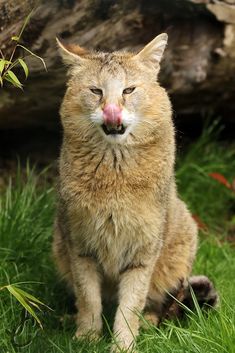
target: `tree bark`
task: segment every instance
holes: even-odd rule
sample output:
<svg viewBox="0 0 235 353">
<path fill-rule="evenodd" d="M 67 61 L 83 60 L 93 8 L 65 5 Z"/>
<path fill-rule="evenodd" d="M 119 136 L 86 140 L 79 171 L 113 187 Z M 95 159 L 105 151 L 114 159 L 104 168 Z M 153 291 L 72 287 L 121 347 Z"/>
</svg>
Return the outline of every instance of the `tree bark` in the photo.
<svg viewBox="0 0 235 353">
<path fill-rule="evenodd" d="M 54 37 L 59 36 L 69 42 L 79 44 L 84 47 L 108 51 L 125 48 L 135 50 L 139 49 L 159 33 L 166 31 L 169 35 L 169 43 L 165 55 L 160 76 L 160 81 L 168 90 L 173 102 L 174 110 L 178 116 L 189 117 L 193 114 L 199 114 L 204 116 L 208 114 L 221 114 L 234 121 L 235 105 L 235 0 L 220 1 L 214 0 L 131 0 L 127 1 L 123 0 L 53 0 L 49 1 L 41 1 L 25 31 L 23 37 L 24 44 L 31 50 L 45 59 L 49 72 L 44 71 L 40 62 L 32 58 L 29 61 L 30 73 L 23 92 L 13 87 L 5 87 L 0 90 L 0 129 L 35 127 L 45 127 L 49 129 L 57 129 L 59 123 L 58 112 L 61 99 L 65 90 L 66 71 L 58 55 Z M 4 53 L 9 54 L 11 49 L 11 36 L 17 34 L 23 20 L 35 4 L 33 0 L 16 1 L 0 0 L 0 47 Z"/>
</svg>

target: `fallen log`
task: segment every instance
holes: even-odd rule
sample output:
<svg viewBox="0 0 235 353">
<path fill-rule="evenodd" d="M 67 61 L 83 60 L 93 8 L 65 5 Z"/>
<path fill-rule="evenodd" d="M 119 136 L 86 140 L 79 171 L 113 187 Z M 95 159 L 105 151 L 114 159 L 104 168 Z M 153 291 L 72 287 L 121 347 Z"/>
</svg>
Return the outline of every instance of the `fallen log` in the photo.
<svg viewBox="0 0 235 353">
<path fill-rule="evenodd" d="M 137 50 L 161 32 L 167 32 L 169 36 L 169 43 L 164 59 L 160 76 L 160 82 L 169 90 L 177 117 L 189 117 L 193 114 L 204 116 L 209 114 L 222 115 L 228 120 L 235 120 L 235 0 L 224 1 L 210 0 L 162 0 L 156 1 L 116 0 L 51 0 L 38 3 L 33 16 L 23 35 L 23 42 L 31 50 L 45 59 L 49 71 L 45 72 L 40 62 L 32 58 L 28 62 L 30 69 L 30 73 L 23 92 L 18 89 L 11 87 L 0 88 L 0 129 L 43 127 L 49 129 L 58 129 L 59 123 L 58 113 L 59 105 L 65 89 L 66 71 L 58 55 L 55 40 L 56 35 L 71 43 L 78 43 L 82 46 L 109 51 L 122 48 Z M 0 47 L 5 54 L 10 53 L 11 47 L 11 36 L 16 34 L 25 18 L 35 4 L 34 0 L 15 1 L 0 0 Z"/>
</svg>

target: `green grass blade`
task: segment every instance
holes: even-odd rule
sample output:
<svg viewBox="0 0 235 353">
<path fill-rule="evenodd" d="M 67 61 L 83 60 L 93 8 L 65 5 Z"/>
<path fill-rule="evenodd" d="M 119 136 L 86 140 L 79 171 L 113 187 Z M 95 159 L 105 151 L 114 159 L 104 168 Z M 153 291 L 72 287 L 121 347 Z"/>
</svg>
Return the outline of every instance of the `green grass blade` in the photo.
<svg viewBox="0 0 235 353">
<path fill-rule="evenodd" d="M 35 297 L 27 292 L 17 287 L 14 288 L 17 288 L 18 293 L 19 293 L 23 296 L 30 300 L 30 301 L 41 305 L 46 307 L 50 310 L 52 310 L 51 308 Z"/>
<path fill-rule="evenodd" d="M 25 309 L 25 310 L 31 314 L 38 323 L 41 328 L 43 328 L 40 320 L 33 309 L 30 306 L 26 301 L 24 297 L 22 295 L 18 290 L 18 288 L 11 285 L 7 285 L 6 288 L 18 301 Z"/>
</svg>

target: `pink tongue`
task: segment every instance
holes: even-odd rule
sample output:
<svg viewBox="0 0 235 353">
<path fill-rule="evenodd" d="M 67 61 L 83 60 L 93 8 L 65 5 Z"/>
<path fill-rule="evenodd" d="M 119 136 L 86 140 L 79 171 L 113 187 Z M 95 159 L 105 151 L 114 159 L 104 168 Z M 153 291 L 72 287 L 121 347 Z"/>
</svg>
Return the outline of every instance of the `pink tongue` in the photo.
<svg viewBox="0 0 235 353">
<path fill-rule="evenodd" d="M 117 126 L 121 125 L 122 121 L 122 111 L 120 107 L 118 105 L 109 103 L 111 104 L 108 104 L 104 107 L 103 112 L 104 123 L 107 125 L 112 125 Z"/>
</svg>

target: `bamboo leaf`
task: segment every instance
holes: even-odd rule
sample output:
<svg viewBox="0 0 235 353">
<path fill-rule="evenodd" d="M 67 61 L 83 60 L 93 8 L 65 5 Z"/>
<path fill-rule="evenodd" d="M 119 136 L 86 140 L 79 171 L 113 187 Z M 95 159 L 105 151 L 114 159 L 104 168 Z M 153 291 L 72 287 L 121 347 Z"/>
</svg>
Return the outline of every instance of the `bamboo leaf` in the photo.
<svg viewBox="0 0 235 353">
<path fill-rule="evenodd" d="M 13 36 L 10 38 L 14 41 L 17 41 L 18 42 L 20 38 L 19 36 Z"/>
<path fill-rule="evenodd" d="M 30 293 L 26 292 L 23 290 L 17 287 L 17 291 L 23 296 L 24 296 L 29 300 L 32 302 L 39 304 L 46 307 L 51 310 L 53 310 L 48 306 L 32 295 Z"/>
<path fill-rule="evenodd" d="M 18 288 L 17 288 L 12 285 L 5 286 L 8 290 L 18 301 L 25 309 L 27 311 L 31 314 L 38 323 L 41 328 L 43 328 L 41 322 L 35 312 L 26 301 L 24 297 L 19 293 Z"/>
<path fill-rule="evenodd" d="M 11 77 L 6 74 L 7 75 L 4 75 L 3 79 L 11 83 L 14 87 L 19 88 L 22 90 L 23 90 L 23 86 L 22 85 L 20 86 L 14 82 L 11 78 Z"/>
<path fill-rule="evenodd" d="M 5 80 L 11 83 L 12 85 L 18 87 L 16 88 L 20 88 L 16 85 L 15 85 L 14 81 L 6 74 L 5 76 L 4 74 L 4 80 Z"/>
<path fill-rule="evenodd" d="M 20 40 L 25 28 L 30 20 L 31 17 L 34 10 L 34 8 L 28 15 L 23 23 L 22 27 L 18 36 L 18 41 Z"/>
<path fill-rule="evenodd" d="M 18 61 L 22 67 L 24 71 L 26 79 L 28 76 L 29 72 L 28 67 L 24 60 L 22 59 L 18 59 Z"/>
<path fill-rule="evenodd" d="M 0 61 L 4 61 L 6 65 L 7 64 L 12 64 L 12 62 L 8 60 L 0 58 Z"/>
<path fill-rule="evenodd" d="M 6 62 L 4 59 L 0 59 L 0 73 L 2 73 L 4 69 Z"/>
<path fill-rule="evenodd" d="M 1 58 L 0 63 L 0 73 L 2 73 L 4 69 L 5 65 L 5 60 L 2 60 Z"/>
<path fill-rule="evenodd" d="M 34 53 L 24 46 L 20 44 L 17 44 L 18 47 L 20 47 L 29 53 L 33 56 L 39 59 L 42 63 L 46 71 L 47 71 L 47 69 L 44 59 Z"/>
<path fill-rule="evenodd" d="M 12 62 L 11 61 L 7 61 L 5 62 L 9 65 L 6 65 L 6 72 L 9 70 L 13 71 L 12 70 L 18 63 L 18 59 L 16 59 L 16 60 Z"/>
<path fill-rule="evenodd" d="M 42 310 L 39 305 L 34 302 L 29 300 L 30 305 L 34 306 L 35 307 L 40 311 L 42 311 Z"/>
<path fill-rule="evenodd" d="M 6 74 L 5 78 L 10 78 L 10 83 L 11 81 L 13 85 L 19 88 L 22 88 L 22 84 L 21 83 L 18 79 L 16 75 L 15 75 L 13 71 L 9 70 L 8 70 Z"/>
</svg>

